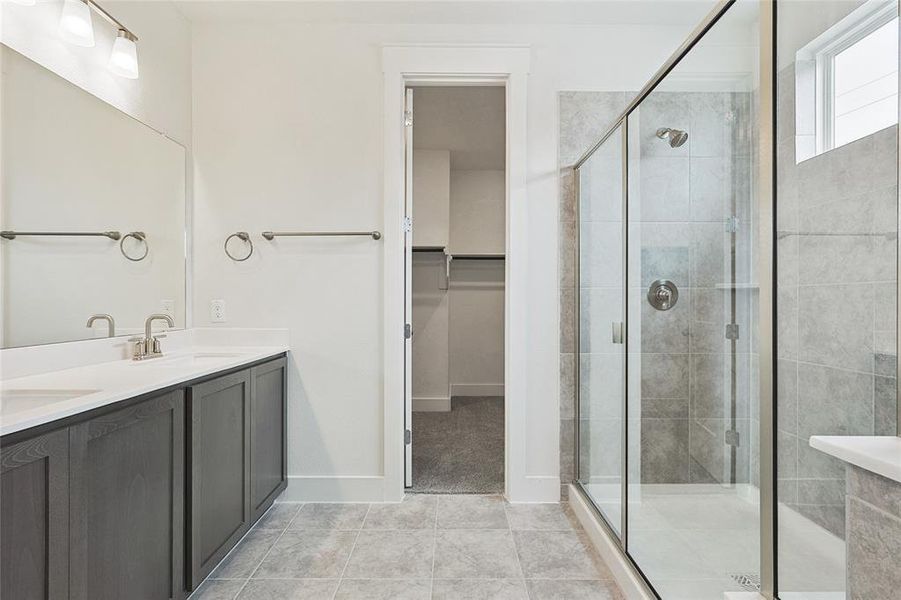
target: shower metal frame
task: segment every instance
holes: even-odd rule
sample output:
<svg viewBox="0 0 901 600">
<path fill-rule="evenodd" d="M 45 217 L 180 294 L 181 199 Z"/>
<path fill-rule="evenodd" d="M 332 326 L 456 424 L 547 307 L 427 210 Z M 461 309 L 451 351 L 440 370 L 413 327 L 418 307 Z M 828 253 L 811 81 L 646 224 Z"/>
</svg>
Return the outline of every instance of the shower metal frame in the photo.
<svg viewBox="0 0 901 600">
<path fill-rule="evenodd" d="M 629 445 L 629 316 L 628 312 L 629 284 L 629 117 L 738 0 L 719 0 L 716 5 L 623 110 L 602 136 L 571 166 L 577 223 L 575 230 L 574 351 L 575 400 L 574 407 L 574 487 L 593 511 L 595 517 L 622 553 L 626 563 L 645 584 L 649 592 L 659 597 L 651 582 L 628 551 Z M 621 521 L 619 535 L 580 483 L 581 423 L 580 265 L 581 241 L 580 169 L 618 130 L 622 136 L 623 316 L 623 375 L 622 410 Z M 776 599 L 777 581 L 775 558 L 777 549 L 776 472 L 775 457 L 776 321 L 774 317 L 776 308 L 775 285 L 776 265 L 775 244 L 775 48 L 776 0 L 759 0 L 759 126 L 757 188 L 757 205 L 759 217 L 759 251 L 756 263 L 759 292 L 758 323 L 760 444 L 759 449 L 759 514 L 761 594 L 771 600 Z"/>
</svg>

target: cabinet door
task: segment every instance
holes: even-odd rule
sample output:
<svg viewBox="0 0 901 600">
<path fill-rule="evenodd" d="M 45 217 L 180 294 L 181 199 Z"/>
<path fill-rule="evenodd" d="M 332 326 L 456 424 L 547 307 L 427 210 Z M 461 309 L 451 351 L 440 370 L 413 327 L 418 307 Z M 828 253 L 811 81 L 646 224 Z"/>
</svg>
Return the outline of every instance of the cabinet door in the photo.
<svg viewBox="0 0 901 600">
<path fill-rule="evenodd" d="M 251 416 L 251 491 L 252 521 L 258 519 L 271 505 L 277 495 L 285 489 L 287 478 L 286 451 L 286 358 L 281 358 L 255 367 L 251 369 L 252 389 Z"/>
<path fill-rule="evenodd" d="M 0 597 L 21 600 L 62 600 L 68 598 L 69 478 L 68 431 L 63 429 L 26 440 L 0 449 L 0 550 Z"/>
<path fill-rule="evenodd" d="M 71 535 L 70 591 L 72 600 L 98 600 L 130 598 L 161 600 L 183 597 L 184 583 L 184 405 L 183 392 L 179 390 L 164 394 L 70 427 L 70 521 Z"/>
<path fill-rule="evenodd" d="M 251 387 L 250 370 L 245 370 L 190 387 L 188 399 L 190 461 L 189 465 L 190 547 L 191 570 L 190 579 L 192 589 L 201 583 L 248 529 L 251 521 L 250 496 L 250 427 Z"/>
</svg>

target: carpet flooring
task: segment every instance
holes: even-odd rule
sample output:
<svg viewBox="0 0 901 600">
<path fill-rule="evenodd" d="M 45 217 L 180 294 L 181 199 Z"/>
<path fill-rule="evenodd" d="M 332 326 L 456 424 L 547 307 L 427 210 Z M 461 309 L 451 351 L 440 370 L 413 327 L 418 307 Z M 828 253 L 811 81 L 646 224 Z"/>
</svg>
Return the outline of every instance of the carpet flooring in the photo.
<svg viewBox="0 0 901 600">
<path fill-rule="evenodd" d="M 413 465 L 412 492 L 425 493 L 472 493 L 476 494 L 499 493 L 504 492 L 504 453 L 505 449 L 504 397 L 454 397 L 451 412 L 413 412 Z"/>
</svg>

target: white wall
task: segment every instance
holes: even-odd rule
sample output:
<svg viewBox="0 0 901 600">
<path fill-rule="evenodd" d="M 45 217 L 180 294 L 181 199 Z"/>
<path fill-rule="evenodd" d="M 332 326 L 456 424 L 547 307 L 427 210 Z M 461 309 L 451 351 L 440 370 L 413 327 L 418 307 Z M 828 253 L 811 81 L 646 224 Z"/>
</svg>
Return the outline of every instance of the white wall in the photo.
<svg viewBox="0 0 901 600">
<path fill-rule="evenodd" d="M 528 90 L 528 164 L 529 256 L 529 346 L 526 454 L 529 475 L 554 477 L 559 471 L 557 244 L 557 92 L 564 89 L 610 90 L 637 89 L 684 38 L 686 27 L 584 26 L 440 26 L 198 22 L 193 29 L 194 143 L 196 174 L 196 315 L 198 325 L 208 325 L 209 300 L 222 297 L 228 302 L 229 326 L 285 326 L 291 329 L 293 357 L 290 379 L 289 497 L 378 500 L 388 494 L 382 487 L 383 405 L 382 388 L 382 247 L 367 239 L 257 241 L 258 251 L 250 262 L 234 265 L 223 256 L 219 245 L 226 234 L 240 229 L 255 232 L 272 228 L 376 228 L 382 226 L 382 78 L 379 46 L 389 42 L 530 43 L 533 58 Z"/>
<path fill-rule="evenodd" d="M 413 159 L 414 220 L 415 224 L 413 232 L 415 246 L 447 247 L 449 238 L 450 165 L 450 153 L 446 150 L 415 149 Z"/>
<path fill-rule="evenodd" d="M 413 299 L 412 380 L 413 410 L 450 410 L 449 309 L 449 296 L 446 283 L 445 255 L 441 253 L 416 253 L 413 257 Z"/>
<path fill-rule="evenodd" d="M 503 254 L 505 250 L 505 234 L 506 220 L 505 205 L 506 195 L 505 190 L 506 182 L 504 170 L 456 170 L 451 172 L 450 183 L 450 249 L 452 253 L 485 253 Z"/>
</svg>

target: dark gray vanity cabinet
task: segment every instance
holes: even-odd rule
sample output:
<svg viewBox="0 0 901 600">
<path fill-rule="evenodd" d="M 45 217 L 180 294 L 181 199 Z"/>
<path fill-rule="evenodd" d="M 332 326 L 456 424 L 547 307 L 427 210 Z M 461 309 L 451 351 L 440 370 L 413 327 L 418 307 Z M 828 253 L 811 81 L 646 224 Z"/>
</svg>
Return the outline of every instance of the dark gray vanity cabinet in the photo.
<svg viewBox="0 0 901 600">
<path fill-rule="evenodd" d="M 59 430 L 4 447 L 0 451 L 0 560 L 0 598 L 23 600 L 52 600 L 68 598 L 69 548 L 69 439 L 67 430 Z"/>
<path fill-rule="evenodd" d="M 202 582 L 286 487 L 286 358 L 281 357 L 111 405 L 6 436 L 0 441 L 0 600 L 182 600 Z"/>
<path fill-rule="evenodd" d="M 287 480 L 286 439 L 287 394 L 286 359 L 282 358 L 251 368 L 252 401 L 251 406 L 251 498 L 252 520 L 256 521 L 269 507 L 277 496 L 285 489 Z"/>
<path fill-rule="evenodd" d="M 98 600 L 132 598 L 147 600 L 166 600 L 184 597 L 184 555 L 183 540 L 184 518 L 184 391 L 175 390 L 93 418 L 69 427 L 70 478 L 69 483 L 70 535 L 69 598 L 73 600 Z"/>
<path fill-rule="evenodd" d="M 251 369 L 220 377 L 188 388 L 188 417 L 189 421 L 188 444 L 190 449 L 188 507 L 189 505 L 188 548 L 191 590 L 199 585 L 250 527 L 252 516 L 250 493 L 251 489 Z"/>
</svg>

